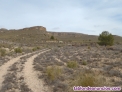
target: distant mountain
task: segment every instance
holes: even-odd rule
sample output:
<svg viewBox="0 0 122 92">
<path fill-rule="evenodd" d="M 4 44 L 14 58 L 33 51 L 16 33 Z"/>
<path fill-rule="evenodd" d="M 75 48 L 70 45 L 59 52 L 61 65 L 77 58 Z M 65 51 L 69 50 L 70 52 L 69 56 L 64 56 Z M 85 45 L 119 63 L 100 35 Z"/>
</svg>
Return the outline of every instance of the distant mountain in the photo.
<svg viewBox="0 0 122 92">
<path fill-rule="evenodd" d="M 45 27 L 41 26 L 33 26 L 35 27 L 31 27 L 15 30 L 17 29 L 14 29 L 8 30 L 4 28 L 0 29 L 0 40 L 8 41 L 17 43 L 28 44 L 41 44 L 42 42 L 49 41 L 51 36 L 53 35 L 56 40 L 60 40 L 68 42 L 76 41 L 79 42 L 80 40 L 80 42 L 84 41 L 82 42 L 87 42 L 91 41 L 94 42 L 98 41 L 98 36 L 94 35 L 88 35 L 80 33 L 66 32 L 53 32 L 47 31 Z M 122 37 L 114 35 L 115 41 L 118 42 L 116 41 L 120 42 L 121 41 L 122 43 Z"/>
<path fill-rule="evenodd" d="M 81 33 L 65 32 L 47 32 L 50 33 L 52 35 L 53 35 L 57 38 L 61 40 L 65 40 L 66 41 L 70 40 L 75 41 L 94 41 L 92 42 L 97 41 L 98 41 L 98 36 L 96 35 L 89 35 Z M 122 42 L 122 37 L 121 36 L 113 35 L 115 40 L 115 42 Z"/>
</svg>

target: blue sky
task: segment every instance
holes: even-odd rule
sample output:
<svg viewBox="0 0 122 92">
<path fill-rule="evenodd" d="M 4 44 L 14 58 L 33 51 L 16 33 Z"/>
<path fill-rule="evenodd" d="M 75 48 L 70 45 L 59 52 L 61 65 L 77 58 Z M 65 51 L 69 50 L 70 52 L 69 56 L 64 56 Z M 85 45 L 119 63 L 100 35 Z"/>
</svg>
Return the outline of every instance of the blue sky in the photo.
<svg viewBox="0 0 122 92">
<path fill-rule="evenodd" d="M 103 30 L 108 31 L 113 34 L 116 35 L 122 36 L 122 0 L 0 0 L 0 28 L 14 29 L 18 29 L 26 27 L 37 26 L 43 26 L 47 28 L 47 31 L 62 32 L 75 32 L 88 34 L 93 35 L 99 35 Z"/>
</svg>

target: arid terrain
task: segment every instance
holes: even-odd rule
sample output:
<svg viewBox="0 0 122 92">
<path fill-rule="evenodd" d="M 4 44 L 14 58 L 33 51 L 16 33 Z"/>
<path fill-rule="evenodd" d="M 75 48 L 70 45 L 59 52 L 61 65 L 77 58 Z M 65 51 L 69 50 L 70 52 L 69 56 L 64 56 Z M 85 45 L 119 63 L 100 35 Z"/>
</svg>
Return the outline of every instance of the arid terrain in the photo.
<svg viewBox="0 0 122 92">
<path fill-rule="evenodd" d="M 97 36 L 91 36 L 83 34 L 73 33 L 60 33 L 46 32 L 46 28 L 40 27 L 34 27 L 30 28 L 26 28 L 18 30 L 6 30 L 1 29 L 0 32 L 0 68 L 0 92 L 74 92 L 73 89 L 74 86 L 91 86 L 96 87 L 94 86 L 101 87 L 105 86 L 110 87 L 122 87 L 122 46 L 121 41 L 122 43 L 122 37 L 116 36 L 115 37 L 115 44 L 112 46 L 99 46 L 97 43 Z M 53 35 L 55 39 L 51 39 L 49 38 Z M 117 91 L 112 91 L 115 92 Z"/>
</svg>

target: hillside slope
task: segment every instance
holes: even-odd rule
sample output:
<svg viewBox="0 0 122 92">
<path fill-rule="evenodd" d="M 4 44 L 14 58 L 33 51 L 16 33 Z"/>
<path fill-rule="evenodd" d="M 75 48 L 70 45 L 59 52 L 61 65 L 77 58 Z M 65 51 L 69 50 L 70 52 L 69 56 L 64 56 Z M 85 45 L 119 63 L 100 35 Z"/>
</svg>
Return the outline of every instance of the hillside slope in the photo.
<svg viewBox="0 0 122 92">
<path fill-rule="evenodd" d="M 0 40 L 13 42 L 17 43 L 26 44 L 36 44 L 42 41 L 43 39 L 43 41 L 49 39 L 50 37 L 47 33 L 46 28 L 45 28 L 41 26 L 34 26 L 36 27 L 25 28 L 17 30 L 12 29 L 14 30 L 5 30 L 7 31 L 3 30 L 0 30 Z"/>
<path fill-rule="evenodd" d="M 87 42 L 91 41 L 89 42 L 94 42 L 98 41 L 98 36 L 94 35 L 88 35 L 80 33 L 64 32 L 51 32 L 47 31 L 45 27 L 41 26 L 36 26 L 32 27 L 26 28 L 16 30 L 14 29 L 10 30 L 4 29 L 0 29 L 0 40 L 5 41 L 17 43 L 26 44 L 32 44 L 30 45 L 34 44 L 34 45 L 43 43 L 50 40 L 50 37 L 53 35 L 56 40 L 59 40 L 69 42 Z M 115 36 L 114 34 L 115 42 L 122 42 L 122 37 L 119 36 Z"/>
</svg>

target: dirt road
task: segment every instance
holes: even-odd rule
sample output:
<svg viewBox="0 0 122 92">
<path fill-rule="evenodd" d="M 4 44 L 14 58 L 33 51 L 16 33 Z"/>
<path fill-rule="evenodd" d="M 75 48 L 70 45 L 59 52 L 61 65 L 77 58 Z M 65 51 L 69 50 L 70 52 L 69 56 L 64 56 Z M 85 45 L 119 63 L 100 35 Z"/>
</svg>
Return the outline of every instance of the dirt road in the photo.
<svg viewBox="0 0 122 92">
<path fill-rule="evenodd" d="M 21 62 L 21 59 L 22 57 L 26 57 L 27 55 L 31 55 L 32 54 L 32 56 L 30 56 L 29 58 L 27 58 L 25 64 L 23 64 L 24 69 L 23 69 L 22 73 L 24 77 L 24 81 L 29 88 L 30 89 L 32 90 L 32 92 L 45 92 L 48 91 L 48 87 L 46 87 L 44 86 L 44 82 L 41 80 L 38 79 L 37 72 L 36 71 L 34 71 L 34 69 L 33 69 L 33 62 L 35 57 L 36 58 L 39 54 L 45 53 L 45 52 L 50 51 L 45 49 L 37 52 L 39 52 L 29 53 L 29 54 L 22 55 L 17 57 L 10 60 L 9 61 L 0 67 L 0 92 L 3 92 L 3 91 L 1 91 L 1 89 L 4 89 L 2 88 L 4 84 L 3 83 L 4 80 L 5 80 L 5 75 L 7 75 L 8 74 L 8 70 L 10 67 L 11 66 L 17 62 Z M 19 90 L 15 92 L 21 92 L 21 90 Z M 7 92 L 9 92 L 9 91 L 12 92 L 9 90 Z M 6 92 L 5 90 L 4 92 Z M 8 88 L 5 88 L 8 89 Z M 12 90 L 12 89 L 11 90 Z M 26 91 L 25 92 L 26 92 Z"/>
</svg>

